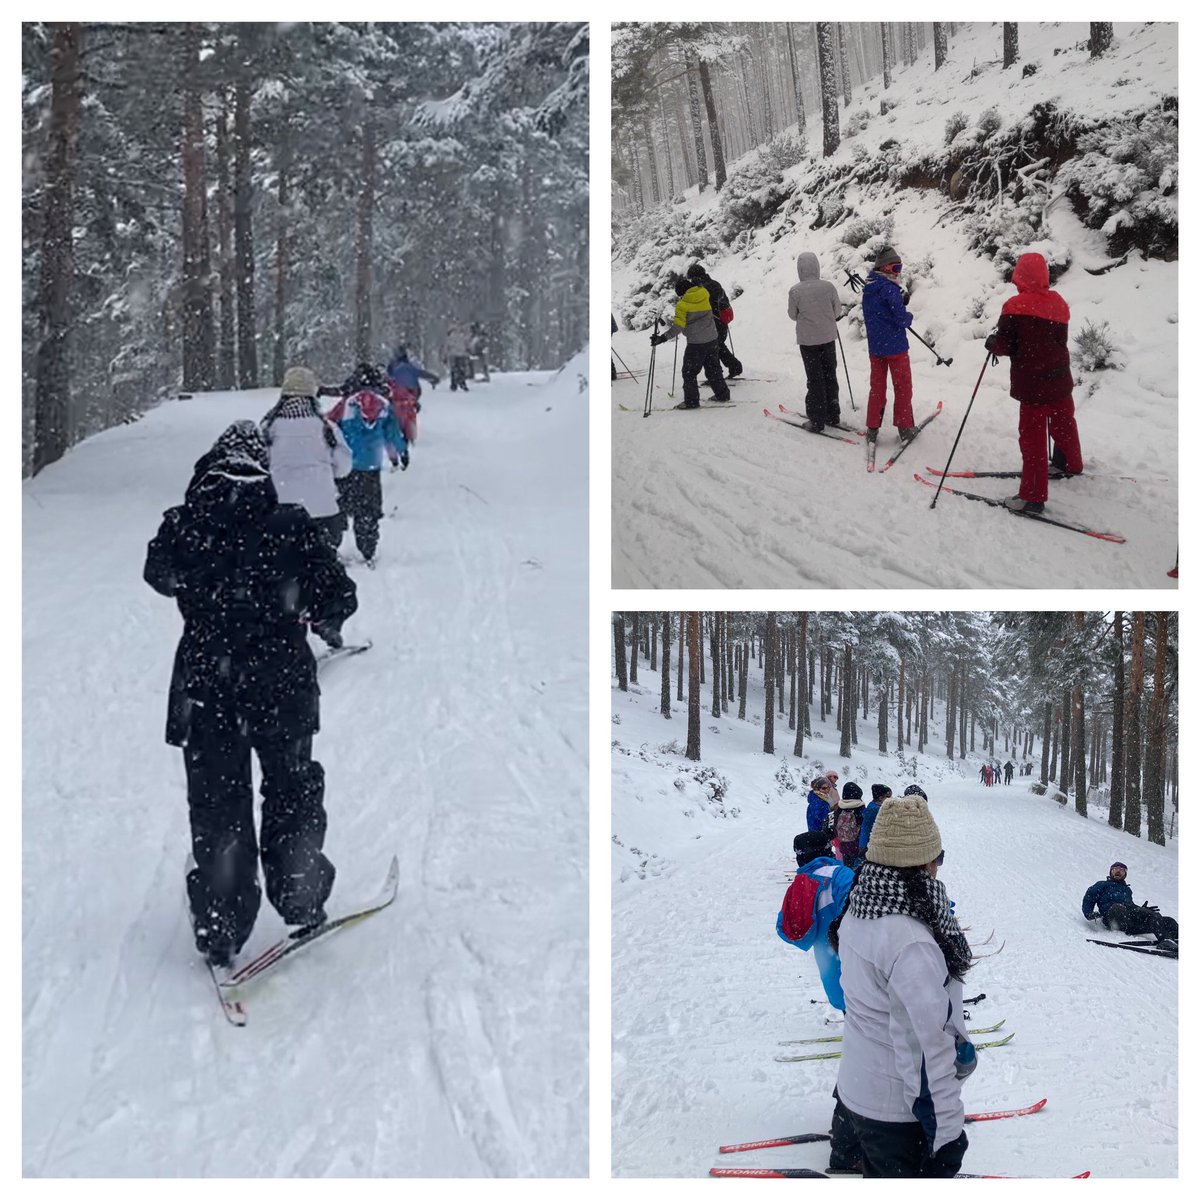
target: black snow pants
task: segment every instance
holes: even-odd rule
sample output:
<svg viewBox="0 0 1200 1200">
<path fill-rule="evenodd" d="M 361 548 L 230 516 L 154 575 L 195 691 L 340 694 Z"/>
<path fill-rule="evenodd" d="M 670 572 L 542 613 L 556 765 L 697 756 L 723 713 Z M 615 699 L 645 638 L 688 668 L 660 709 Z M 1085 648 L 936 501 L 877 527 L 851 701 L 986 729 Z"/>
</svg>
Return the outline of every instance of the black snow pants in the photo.
<svg viewBox="0 0 1200 1200">
<path fill-rule="evenodd" d="M 720 370 L 719 339 L 703 343 L 689 343 L 684 352 L 682 369 L 683 391 L 684 401 L 699 403 L 698 375 L 703 368 L 707 380 L 711 386 L 714 398 L 727 401 L 730 397 L 729 388 Z"/>
<path fill-rule="evenodd" d="M 250 935 L 261 903 L 257 867 L 260 850 L 268 900 L 287 924 L 306 925 L 320 919 L 335 878 L 335 868 L 322 852 L 326 828 L 323 767 L 312 759 L 312 735 L 256 737 L 248 733 L 236 713 L 207 705 L 194 709 L 184 752 L 194 865 L 186 881 L 199 952 L 235 955 Z M 256 838 L 251 750 L 258 754 L 261 772 L 262 817 L 260 838 Z"/>
<path fill-rule="evenodd" d="M 968 1146 L 965 1130 L 953 1141 L 945 1145 L 933 1157 L 929 1156 L 927 1138 L 919 1122 L 884 1122 L 866 1118 L 847 1110 L 859 1139 L 862 1154 L 863 1178 L 915 1178 L 920 1177 L 951 1178 L 959 1171 Z"/>
<path fill-rule="evenodd" d="M 807 388 L 805 399 L 805 409 L 808 419 L 816 425 L 821 426 L 840 424 L 839 389 L 837 375 L 837 360 L 835 343 L 831 342 L 821 345 L 799 347 L 806 372 Z"/>
<path fill-rule="evenodd" d="M 463 391 L 468 391 L 467 383 L 472 374 L 471 360 L 469 356 L 452 356 L 451 361 L 451 379 L 450 390 L 454 391 L 461 387 Z"/>
<path fill-rule="evenodd" d="M 835 1171 L 851 1171 L 856 1172 L 862 1170 L 862 1152 L 850 1112 L 841 1102 L 835 1086 L 833 1094 L 835 1101 L 835 1108 L 831 1125 L 831 1138 L 829 1168 Z"/>
<path fill-rule="evenodd" d="M 1179 929 L 1177 921 L 1145 907 L 1128 904 L 1113 904 L 1108 909 L 1103 919 L 1103 923 L 1108 929 L 1124 932 L 1131 935 L 1152 934 L 1161 940 L 1165 939 L 1178 940 Z"/>
<path fill-rule="evenodd" d="M 717 329 L 720 347 L 719 352 L 719 359 L 731 378 L 743 373 L 743 365 L 727 345 L 730 336 L 728 327 L 715 312 L 714 321 Z"/>
<path fill-rule="evenodd" d="M 321 537 L 332 549 L 336 551 L 346 530 L 347 520 L 344 513 L 340 512 L 330 517 L 313 518 L 313 522 L 317 527 Z"/>
<path fill-rule="evenodd" d="M 346 515 L 353 523 L 354 540 L 357 548 L 365 559 L 373 559 L 377 548 L 379 537 L 379 523 L 383 515 L 381 472 L 353 470 L 349 475 L 338 481 L 340 485 L 341 499 Z"/>
</svg>

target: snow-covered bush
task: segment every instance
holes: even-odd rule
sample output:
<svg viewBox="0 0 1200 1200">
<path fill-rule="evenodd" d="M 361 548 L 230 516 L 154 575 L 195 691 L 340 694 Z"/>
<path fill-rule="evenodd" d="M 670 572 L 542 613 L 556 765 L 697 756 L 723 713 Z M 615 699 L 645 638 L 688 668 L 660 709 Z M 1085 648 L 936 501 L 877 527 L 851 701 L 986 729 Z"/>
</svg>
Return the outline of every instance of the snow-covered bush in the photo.
<svg viewBox="0 0 1200 1200">
<path fill-rule="evenodd" d="M 781 791 L 797 791 L 798 785 L 786 761 L 781 764 L 774 777 Z"/>
<path fill-rule="evenodd" d="M 850 219 L 843 226 L 840 239 L 844 244 L 855 248 L 861 246 L 872 238 L 882 238 L 880 245 L 890 243 L 894 234 L 894 219 L 889 216 L 878 216 L 872 217 L 859 215 Z"/>
<path fill-rule="evenodd" d="M 951 115 L 947 120 L 945 126 L 945 145 L 950 146 L 956 139 L 960 133 L 968 127 L 969 123 L 967 116 L 960 110 Z"/>
<path fill-rule="evenodd" d="M 803 161 L 808 155 L 807 139 L 804 131 L 797 134 L 790 133 L 778 135 L 765 145 L 761 153 L 765 162 L 782 172 L 787 170 Z"/>
<path fill-rule="evenodd" d="M 656 314 L 660 315 L 675 303 L 674 281 L 694 261 L 708 261 L 719 256 L 723 249 L 707 216 L 697 218 L 689 209 L 670 210 L 660 207 L 645 216 L 652 216 L 653 220 L 636 222 L 642 240 L 628 257 L 632 263 L 638 281 L 617 306 L 618 323 L 625 327 L 638 330 L 651 329 Z"/>
<path fill-rule="evenodd" d="M 786 168 L 803 156 L 803 150 L 799 151 L 799 157 L 792 157 L 796 152 L 794 139 L 777 139 L 755 157 L 728 177 L 722 191 L 716 220 L 719 236 L 727 245 L 745 231 L 762 227 L 776 214 L 794 191 L 794 185 L 784 182 L 783 173 Z"/>
<path fill-rule="evenodd" d="M 860 109 L 846 117 L 843 128 L 843 137 L 852 137 L 866 129 L 872 116 L 867 109 Z"/>
<path fill-rule="evenodd" d="M 989 137 L 1001 129 L 1003 122 L 997 107 L 993 106 L 982 112 L 978 122 L 978 129 L 983 138 Z"/>
<path fill-rule="evenodd" d="M 1110 336 L 1108 323 L 1086 320 L 1081 330 L 1073 339 L 1075 349 L 1072 357 L 1082 371 L 1089 372 L 1118 368 L 1117 349 Z"/>
</svg>

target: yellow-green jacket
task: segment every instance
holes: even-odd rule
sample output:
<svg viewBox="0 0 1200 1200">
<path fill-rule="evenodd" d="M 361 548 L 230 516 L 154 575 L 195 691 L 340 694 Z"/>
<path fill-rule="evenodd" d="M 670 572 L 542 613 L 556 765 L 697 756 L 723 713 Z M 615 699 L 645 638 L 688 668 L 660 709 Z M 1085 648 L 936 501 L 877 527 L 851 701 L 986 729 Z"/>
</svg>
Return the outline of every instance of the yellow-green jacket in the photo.
<svg viewBox="0 0 1200 1200">
<path fill-rule="evenodd" d="M 678 300 L 673 322 L 665 332 L 665 338 L 669 340 L 676 337 L 682 332 L 689 344 L 699 344 L 716 340 L 718 336 L 708 291 L 700 285 L 694 285 Z"/>
</svg>

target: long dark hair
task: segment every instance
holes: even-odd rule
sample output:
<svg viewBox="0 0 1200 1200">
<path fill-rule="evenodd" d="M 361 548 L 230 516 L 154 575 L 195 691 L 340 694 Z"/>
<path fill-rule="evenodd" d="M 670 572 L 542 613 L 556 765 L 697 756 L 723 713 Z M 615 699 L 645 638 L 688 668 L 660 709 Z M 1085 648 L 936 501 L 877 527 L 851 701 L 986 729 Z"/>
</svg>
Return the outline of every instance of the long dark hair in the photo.
<svg viewBox="0 0 1200 1200">
<path fill-rule="evenodd" d="M 932 885 L 934 881 L 923 866 L 883 868 L 894 873 L 901 883 L 910 906 L 909 914 L 927 927 L 944 956 L 950 974 L 961 982 L 965 974 L 972 966 L 968 951 L 965 958 L 960 946 L 956 945 L 946 934 L 938 921 L 932 898 Z M 864 877 L 863 870 L 859 870 L 842 911 L 829 927 L 828 942 L 836 955 L 839 949 L 840 923 L 850 907 L 854 891 Z M 864 864 L 864 868 L 873 864 Z"/>
</svg>

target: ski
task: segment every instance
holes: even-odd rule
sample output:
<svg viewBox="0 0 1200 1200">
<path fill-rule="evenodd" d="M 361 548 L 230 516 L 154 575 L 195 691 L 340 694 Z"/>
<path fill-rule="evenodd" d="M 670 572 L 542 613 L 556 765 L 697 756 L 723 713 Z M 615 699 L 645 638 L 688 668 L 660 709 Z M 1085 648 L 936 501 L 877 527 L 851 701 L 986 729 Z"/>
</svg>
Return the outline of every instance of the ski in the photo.
<svg viewBox="0 0 1200 1200">
<path fill-rule="evenodd" d="M 1160 957 L 1164 957 L 1174 960 L 1178 959 L 1178 953 L 1154 947 L 1125 943 L 1117 943 L 1092 939 L 1086 939 L 1094 944 Z"/>
<path fill-rule="evenodd" d="M 874 473 L 876 462 L 876 439 L 868 436 L 867 441 L 867 469 L 868 473 Z"/>
<path fill-rule="evenodd" d="M 778 381 L 774 379 L 755 377 L 749 377 L 741 375 L 726 377 L 725 382 L 728 384 L 735 384 L 739 382 L 765 382 L 774 383 Z M 699 382 L 701 387 L 712 387 L 712 385 L 706 379 Z"/>
<path fill-rule="evenodd" d="M 985 953 L 979 954 L 973 954 L 972 957 L 973 961 L 990 957 L 997 955 L 1004 949 L 1006 943 L 1003 939 L 1000 945 L 996 950 Z"/>
<path fill-rule="evenodd" d="M 932 420 L 939 415 L 943 408 L 943 403 L 939 401 L 934 411 L 915 427 L 916 431 L 907 442 L 903 442 L 896 451 L 885 463 L 880 469 L 880 473 L 886 472 L 899 458 Z"/>
<path fill-rule="evenodd" d="M 1110 532 L 1096 531 L 1079 524 L 1064 521 L 1049 517 L 1043 514 L 1009 509 L 1003 499 L 985 496 L 942 485 L 942 491 L 1000 508 L 1017 516 L 1042 522 L 1061 528 L 1081 533 L 1100 540 L 1121 544 L 1126 540 L 1123 536 Z M 919 474 L 914 474 L 914 479 L 928 487 L 935 488 L 939 485 Z"/>
<path fill-rule="evenodd" d="M 372 648 L 372 642 L 368 640 L 360 644 L 346 644 L 336 648 L 330 647 L 315 656 L 318 671 L 324 665 L 335 659 L 356 656 Z"/>
<path fill-rule="evenodd" d="M 776 1055 L 774 1061 L 784 1063 L 811 1061 L 842 1058 L 842 1050 L 829 1052 L 797 1056 L 793 1055 Z M 995 1041 L 976 1044 L 975 1049 L 978 1050 L 1006 1045 L 1015 1037 L 1015 1031 L 1006 1037 Z"/>
<path fill-rule="evenodd" d="M 1047 477 L 1051 480 L 1066 480 L 1078 478 L 1127 482 L 1132 484 L 1149 483 L 1158 483 L 1165 484 L 1171 481 L 1164 477 L 1149 477 L 1145 479 L 1108 474 L 1085 472 L 1074 474 L 1052 470 Z M 1023 474 L 1022 470 L 945 471 L 926 466 L 925 471 L 933 476 L 943 478 L 1021 478 Z"/>
<path fill-rule="evenodd" d="M 778 1045 L 800 1045 L 839 1042 L 843 1041 L 843 1035 L 830 1036 L 813 1038 L 779 1041 Z M 967 1030 L 968 1034 L 974 1035 L 995 1032 L 1005 1024 L 1006 1019 L 1002 1018 L 999 1022 L 987 1027 Z"/>
<path fill-rule="evenodd" d="M 707 401 L 701 401 L 698 405 L 690 406 L 683 402 L 679 403 L 664 411 L 695 411 L 697 408 L 702 409 L 730 409 L 736 406 L 732 401 L 722 401 L 711 400 Z"/>
<path fill-rule="evenodd" d="M 858 444 L 855 439 L 823 431 L 818 431 L 808 428 L 799 422 L 789 420 L 775 413 L 764 407 L 762 411 L 765 416 L 779 422 L 802 430 L 809 433 L 835 440 L 854 446 Z"/>
<path fill-rule="evenodd" d="M 714 1167 L 709 1170 L 709 1176 L 724 1178 L 775 1178 L 784 1179 L 807 1178 L 834 1178 L 851 1172 L 840 1172 L 837 1176 L 806 1168 L 726 1168 Z M 953 1178 L 992 1179 L 1025 1178 L 1039 1178 L 1031 1177 L 958 1173 Z M 1084 1171 L 1069 1178 L 1090 1178 L 1090 1171 Z"/>
<path fill-rule="evenodd" d="M 338 930 L 355 923 L 389 906 L 395 899 L 398 891 L 399 869 L 398 857 L 393 856 L 383 888 L 375 900 L 337 918 L 326 920 L 323 924 L 293 933 L 271 945 L 253 959 L 234 970 L 225 981 L 217 983 L 220 990 L 239 987 L 261 975 L 289 956 Z"/>
<path fill-rule="evenodd" d="M 719 1152 L 724 1154 L 778 1147 L 795 1144 L 831 1140 L 831 1133 L 808 1133 L 727 1145 L 719 1147 Z M 966 1122 L 976 1122 L 1017 1117 L 1037 1113 L 1047 1104 L 1048 1100 L 1044 1098 L 1034 1103 L 1020 1108 L 977 1113 L 968 1113 L 964 1118 Z"/>
<path fill-rule="evenodd" d="M 230 988 L 226 973 L 217 968 L 210 963 L 206 963 L 207 968 L 215 989 L 225 1017 L 229 1023 L 237 1027 L 244 1027 L 247 1023 L 247 1013 L 236 992 L 230 993 L 226 990 Z"/>
<path fill-rule="evenodd" d="M 969 1005 L 974 1004 L 986 999 L 986 993 L 981 993 L 974 997 L 964 999 L 962 1004 Z"/>
<path fill-rule="evenodd" d="M 828 426 L 829 428 L 848 433 L 852 433 L 860 437 L 865 437 L 866 433 L 865 429 L 861 429 L 854 426 L 850 426 L 840 422 L 837 424 Z M 799 411 L 791 409 L 782 404 L 778 404 L 778 410 L 786 415 L 807 419 L 807 414 Z"/>
</svg>

